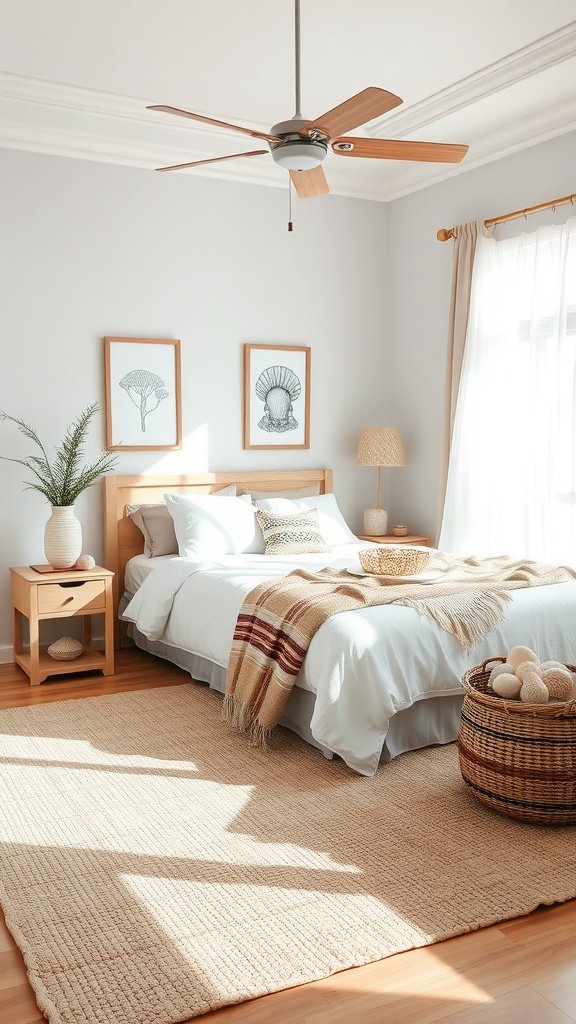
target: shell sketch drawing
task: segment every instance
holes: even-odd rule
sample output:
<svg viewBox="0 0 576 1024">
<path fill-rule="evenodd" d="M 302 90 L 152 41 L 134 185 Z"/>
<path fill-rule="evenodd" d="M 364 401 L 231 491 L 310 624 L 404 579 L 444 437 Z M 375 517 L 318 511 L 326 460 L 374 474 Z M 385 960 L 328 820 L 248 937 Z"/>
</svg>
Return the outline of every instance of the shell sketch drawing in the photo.
<svg viewBox="0 0 576 1024">
<path fill-rule="evenodd" d="M 169 393 L 165 388 L 164 381 L 156 374 L 148 370 L 136 369 L 130 371 L 118 382 L 120 387 L 124 390 L 139 412 L 142 432 L 146 432 L 146 417 L 159 406 L 160 402 L 167 397 Z M 155 397 L 156 404 L 148 407 L 148 400 Z"/>
<path fill-rule="evenodd" d="M 297 375 L 290 368 L 280 365 L 276 365 L 267 368 L 261 373 L 256 382 L 255 387 L 256 396 L 264 402 L 264 415 L 258 424 L 259 429 L 269 432 L 276 432 L 280 433 L 298 428 L 298 423 L 293 414 L 293 402 L 301 393 L 301 383 Z"/>
</svg>

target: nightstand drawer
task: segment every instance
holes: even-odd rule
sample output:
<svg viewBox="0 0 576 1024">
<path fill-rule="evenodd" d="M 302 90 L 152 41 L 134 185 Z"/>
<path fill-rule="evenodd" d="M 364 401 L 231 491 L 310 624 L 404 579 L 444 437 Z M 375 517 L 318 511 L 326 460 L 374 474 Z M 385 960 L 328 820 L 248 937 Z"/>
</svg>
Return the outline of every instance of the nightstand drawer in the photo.
<svg viewBox="0 0 576 1024">
<path fill-rule="evenodd" d="M 51 583 L 38 586 L 38 614 L 51 614 L 62 612 L 94 611 L 98 609 L 104 610 L 106 585 L 105 580 L 87 580 L 76 583 Z"/>
</svg>

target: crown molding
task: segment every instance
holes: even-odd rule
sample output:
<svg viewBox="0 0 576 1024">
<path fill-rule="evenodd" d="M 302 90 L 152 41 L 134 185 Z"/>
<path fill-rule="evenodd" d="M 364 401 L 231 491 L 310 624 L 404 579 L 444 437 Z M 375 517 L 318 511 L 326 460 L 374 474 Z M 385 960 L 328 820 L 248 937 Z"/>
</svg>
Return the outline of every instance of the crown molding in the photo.
<svg viewBox="0 0 576 1024">
<path fill-rule="evenodd" d="M 147 169 L 229 152 L 234 136 L 227 130 L 146 110 L 146 100 L 0 72 L 0 147 L 12 149 Z M 179 175 L 199 176 L 281 188 L 287 188 L 287 175 L 274 162 L 263 157 L 261 161 L 231 161 L 225 164 L 206 165 L 199 169 L 179 172 Z M 341 182 L 331 187 L 331 195 L 382 202 L 385 198 L 379 189 Z M 270 127 L 244 120 L 245 126 L 267 131 Z"/>
<path fill-rule="evenodd" d="M 373 123 L 367 131 L 371 135 L 398 138 L 412 133 L 496 93 L 568 59 L 574 59 L 576 52 L 576 20 L 529 45 L 516 51 L 442 90 L 407 108 Z"/>
<path fill-rule="evenodd" d="M 9 126 L 2 123 L 0 116 L 0 147 L 8 149 L 138 168 L 150 171 L 158 165 L 158 145 L 149 145 L 106 136 L 99 136 L 68 129 L 61 126 L 56 129 L 36 126 L 32 134 L 28 125 L 13 124 Z M 272 160 L 261 159 L 255 167 L 251 160 L 249 172 L 241 161 L 202 167 L 201 177 L 279 188 L 287 188 L 287 175 Z M 331 195 L 380 202 L 385 199 L 381 192 L 356 186 L 341 186 L 331 186 Z M 183 159 L 182 151 L 163 147 L 163 154 L 167 163 Z M 184 169 L 177 176 L 198 176 L 198 171 Z M 205 153 L 199 152 L 195 154 L 188 145 L 188 158 L 196 156 L 200 159 Z"/>
<path fill-rule="evenodd" d="M 536 116 L 518 120 L 512 127 L 508 125 L 493 133 L 485 143 L 478 142 L 474 144 L 474 156 L 455 166 L 443 166 L 436 175 L 427 175 L 425 180 L 411 182 L 409 185 L 389 188 L 385 197 L 385 202 L 390 202 L 473 170 L 484 165 L 545 142 L 576 129 L 576 96 L 562 104 L 558 104 Z"/>
<path fill-rule="evenodd" d="M 147 100 L 8 73 L 0 71 L 0 147 L 147 169 L 230 152 L 233 134 L 213 126 L 146 110 Z M 418 165 L 419 171 L 403 178 L 402 172 L 384 176 L 376 183 L 353 172 L 353 161 L 338 169 L 330 186 L 333 195 L 383 202 L 391 201 L 576 128 L 576 97 L 529 114 L 495 133 L 474 139 L 466 161 L 458 166 Z M 369 129 L 370 134 L 399 138 L 454 113 L 576 55 L 576 21 L 397 114 L 388 116 Z M 230 161 L 180 173 L 279 188 L 286 188 L 286 175 L 269 159 Z M 247 121 L 245 126 L 268 131 L 270 126 Z"/>
<path fill-rule="evenodd" d="M 185 133 L 186 138 L 192 133 L 199 135 L 219 136 L 230 140 L 230 132 L 202 122 L 189 122 L 176 118 L 171 121 L 167 115 L 146 109 L 154 100 L 126 96 L 68 84 L 34 78 L 0 71 L 0 101 L 6 100 L 18 104 L 41 107 L 127 121 L 147 126 L 156 125 Z M 269 131 L 269 126 L 243 119 L 244 126 L 265 132 Z M 220 119 L 227 119 L 219 114 Z"/>
</svg>

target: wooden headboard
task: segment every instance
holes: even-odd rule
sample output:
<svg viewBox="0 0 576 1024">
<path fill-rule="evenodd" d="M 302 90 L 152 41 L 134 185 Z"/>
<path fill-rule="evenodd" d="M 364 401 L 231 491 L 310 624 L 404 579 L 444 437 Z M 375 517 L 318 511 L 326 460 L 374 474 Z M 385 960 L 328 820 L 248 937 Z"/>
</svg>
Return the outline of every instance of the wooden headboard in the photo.
<svg viewBox="0 0 576 1024">
<path fill-rule="evenodd" d="M 124 592 L 124 578 L 125 566 L 129 559 L 143 551 L 144 547 L 143 535 L 124 510 L 128 504 L 150 504 L 161 503 L 165 492 L 181 494 L 206 494 L 233 483 L 237 484 L 239 490 L 275 491 L 297 489 L 316 484 L 320 486 L 320 494 L 332 491 L 332 471 L 327 469 L 306 470 L 227 472 L 219 472 L 191 475 L 156 476 L 150 475 L 121 476 L 111 475 L 103 477 L 104 491 L 104 566 L 115 573 L 114 582 L 115 617 L 116 617 L 119 597 Z"/>
</svg>

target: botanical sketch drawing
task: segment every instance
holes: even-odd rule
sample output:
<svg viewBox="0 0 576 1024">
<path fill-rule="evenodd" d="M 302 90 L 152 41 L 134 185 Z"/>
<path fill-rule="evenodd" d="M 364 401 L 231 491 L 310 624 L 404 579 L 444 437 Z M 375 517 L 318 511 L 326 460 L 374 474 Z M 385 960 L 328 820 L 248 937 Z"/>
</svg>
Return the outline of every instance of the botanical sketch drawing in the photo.
<svg viewBox="0 0 576 1024">
<path fill-rule="evenodd" d="M 293 402 L 299 395 L 301 391 L 301 383 L 294 371 L 285 366 L 275 365 L 264 370 L 257 379 L 255 386 L 256 395 L 264 402 L 264 415 L 258 424 L 259 428 L 267 432 L 275 432 L 282 433 L 289 430 L 297 429 L 298 423 L 293 414 Z"/>
<path fill-rule="evenodd" d="M 146 432 L 146 417 L 158 407 L 161 401 L 167 397 L 169 393 L 165 388 L 164 381 L 156 374 L 148 370 L 135 369 L 127 373 L 119 382 L 119 386 L 124 390 L 139 412 L 142 432 Z M 155 404 L 147 405 L 150 399 L 155 399 Z"/>
</svg>

